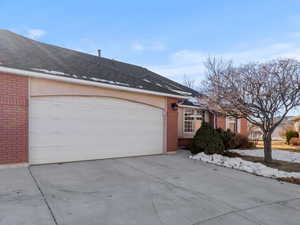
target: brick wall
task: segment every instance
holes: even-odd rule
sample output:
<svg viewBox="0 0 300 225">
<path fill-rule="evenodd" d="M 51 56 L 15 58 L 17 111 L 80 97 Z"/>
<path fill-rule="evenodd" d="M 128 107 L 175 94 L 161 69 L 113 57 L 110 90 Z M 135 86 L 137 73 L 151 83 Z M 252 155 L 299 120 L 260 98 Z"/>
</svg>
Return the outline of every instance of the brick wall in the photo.
<svg viewBox="0 0 300 225">
<path fill-rule="evenodd" d="M 214 118 L 214 114 L 210 112 L 209 113 L 209 124 L 214 127 L 215 127 L 214 122 L 215 124 Z"/>
<path fill-rule="evenodd" d="M 243 135 L 248 136 L 248 123 L 246 119 L 242 118 L 241 120 L 240 118 L 240 131 L 239 133 Z M 224 116 L 218 115 L 217 118 L 217 128 L 227 129 L 226 128 L 226 118 Z"/>
<path fill-rule="evenodd" d="M 28 78 L 26 77 L 11 75 L 0 73 L 0 164 L 8 164 L 28 162 Z"/>
<path fill-rule="evenodd" d="M 178 100 L 174 98 L 167 98 L 167 152 L 174 152 L 177 150 L 178 140 L 178 111 L 172 109 L 172 103 L 177 103 Z"/>
<path fill-rule="evenodd" d="M 189 149 L 192 143 L 193 138 L 178 138 L 178 147 L 181 149 Z"/>
<path fill-rule="evenodd" d="M 246 119 L 242 118 L 240 121 L 240 133 L 243 135 L 248 136 L 248 121 Z"/>
<path fill-rule="evenodd" d="M 226 128 L 226 118 L 224 116 L 220 115 L 218 115 L 217 118 L 216 124 L 216 128 L 221 128 L 225 130 Z"/>
</svg>

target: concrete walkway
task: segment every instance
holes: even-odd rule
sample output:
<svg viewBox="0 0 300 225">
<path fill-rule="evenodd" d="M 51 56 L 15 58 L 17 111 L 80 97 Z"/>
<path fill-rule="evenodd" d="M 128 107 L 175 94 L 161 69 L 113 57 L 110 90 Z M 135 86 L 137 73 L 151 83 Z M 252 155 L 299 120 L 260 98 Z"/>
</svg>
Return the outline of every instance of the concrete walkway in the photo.
<svg viewBox="0 0 300 225">
<path fill-rule="evenodd" d="M 254 176 L 241 172 L 188 159 L 186 152 L 180 152 L 175 155 L 152 156 L 131 158 L 104 160 L 54 165 L 33 166 L 30 171 L 26 168 L 18 169 L 6 169 L 0 170 L 0 224 L 7 225 L 100 225 L 210 225 L 253 225 L 257 224 L 268 225 L 300 225 L 300 186 L 286 183 L 281 183 L 275 180 Z"/>
</svg>

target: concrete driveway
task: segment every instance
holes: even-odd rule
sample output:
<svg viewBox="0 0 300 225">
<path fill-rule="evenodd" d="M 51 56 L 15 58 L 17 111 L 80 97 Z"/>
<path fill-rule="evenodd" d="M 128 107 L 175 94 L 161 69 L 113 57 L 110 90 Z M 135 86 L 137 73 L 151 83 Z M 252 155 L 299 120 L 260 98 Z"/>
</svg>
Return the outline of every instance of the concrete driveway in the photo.
<svg viewBox="0 0 300 225">
<path fill-rule="evenodd" d="M 206 225 L 210 224 L 219 225 L 252 225 L 256 224 L 269 225 L 299 225 L 300 217 L 300 186 L 278 182 L 274 180 L 251 175 L 241 172 L 188 159 L 186 152 L 180 152 L 174 155 L 153 156 L 106 160 L 30 167 L 33 177 L 27 168 L 0 170 L 0 224 L 7 225 L 137 225 Z"/>
</svg>

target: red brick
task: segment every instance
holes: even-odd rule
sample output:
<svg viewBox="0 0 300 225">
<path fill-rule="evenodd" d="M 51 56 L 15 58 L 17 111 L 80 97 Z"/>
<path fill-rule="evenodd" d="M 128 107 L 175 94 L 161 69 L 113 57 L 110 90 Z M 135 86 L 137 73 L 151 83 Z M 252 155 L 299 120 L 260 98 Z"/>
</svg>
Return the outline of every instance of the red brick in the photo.
<svg viewBox="0 0 300 225">
<path fill-rule="evenodd" d="M 218 115 L 216 119 L 216 126 L 217 128 L 221 128 L 225 130 L 226 128 L 226 117 L 222 115 Z"/>
<path fill-rule="evenodd" d="M 240 133 L 243 135 L 248 136 L 248 121 L 246 119 L 242 118 L 241 121 L 240 129 Z"/>
<path fill-rule="evenodd" d="M 167 98 L 167 152 L 174 152 L 177 150 L 178 142 L 178 111 L 173 109 L 172 107 L 172 103 L 178 103 L 178 99 L 174 98 Z"/>
<path fill-rule="evenodd" d="M 0 164 L 4 164 L 21 163 L 28 162 L 28 78 L 20 76 L 0 73 Z"/>
</svg>

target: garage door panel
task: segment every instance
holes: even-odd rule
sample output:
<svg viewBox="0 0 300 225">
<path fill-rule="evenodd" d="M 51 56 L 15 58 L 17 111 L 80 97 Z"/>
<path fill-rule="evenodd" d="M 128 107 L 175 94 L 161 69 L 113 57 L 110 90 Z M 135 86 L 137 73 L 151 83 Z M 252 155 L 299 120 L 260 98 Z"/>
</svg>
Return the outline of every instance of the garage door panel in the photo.
<svg viewBox="0 0 300 225">
<path fill-rule="evenodd" d="M 86 97 L 43 97 L 41 98 L 32 98 L 30 105 L 30 162 L 33 164 L 85 160 L 139 155 L 156 154 L 163 152 L 163 110 L 141 104 L 110 98 Z"/>
</svg>

